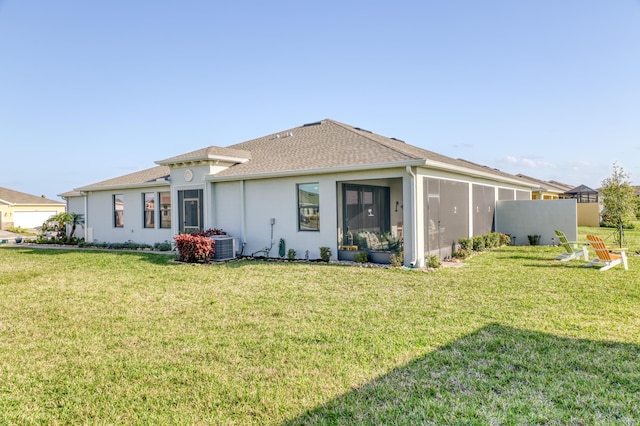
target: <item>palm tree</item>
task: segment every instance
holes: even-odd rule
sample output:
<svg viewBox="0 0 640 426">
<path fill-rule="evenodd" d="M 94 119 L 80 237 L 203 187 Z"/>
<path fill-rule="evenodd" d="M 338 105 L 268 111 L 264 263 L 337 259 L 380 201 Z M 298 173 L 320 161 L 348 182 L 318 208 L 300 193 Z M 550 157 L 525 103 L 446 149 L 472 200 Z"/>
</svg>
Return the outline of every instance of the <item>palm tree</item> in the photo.
<svg viewBox="0 0 640 426">
<path fill-rule="evenodd" d="M 70 212 L 69 214 L 68 212 L 68 219 L 69 219 L 67 223 L 71 225 L 71 231 L 68 237 L 69 241 L 73 238 L 77 225 L 84 226 L 84 215 L 79 213 L 74 212 Z"/>
</svg>

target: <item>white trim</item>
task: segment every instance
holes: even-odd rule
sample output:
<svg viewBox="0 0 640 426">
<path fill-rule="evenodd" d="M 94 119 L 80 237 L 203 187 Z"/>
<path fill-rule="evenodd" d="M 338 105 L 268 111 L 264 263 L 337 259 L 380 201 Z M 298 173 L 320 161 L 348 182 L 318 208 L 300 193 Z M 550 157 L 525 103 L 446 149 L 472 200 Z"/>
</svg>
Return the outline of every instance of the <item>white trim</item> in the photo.
<svg viewBox="0 0 640 426">
<path fill-rule="evenodd" d="M 164 187 L 171 186 L 170 180 L 165 180 L 160 182 L 156 181 L 139 183 L 119 184 L 100 186 L 91 186 L 91 185 L 74 189 L 76 191 L 84 192 L 95 191 L 107 191 L 125 189 L 138 189 L 145 188 Z"/>
<path fill-rule="evenodd" d="M 291 177 L 312 175 L 341 173 L 342 172 L 361 171 L 396 168 L 408 166 L 414 166 L 425 165 L 425 160 L 421 159 L 420 160 L 380 163 L 356 165 L 327 168 L 300 170 L 292 170 L 252 174 L 225 176 L 209 175 L 205 176 L 205 181 L 214 182 L 238 181 L 243 180 L 253 180 L 286 177 Z"/>
</svg>

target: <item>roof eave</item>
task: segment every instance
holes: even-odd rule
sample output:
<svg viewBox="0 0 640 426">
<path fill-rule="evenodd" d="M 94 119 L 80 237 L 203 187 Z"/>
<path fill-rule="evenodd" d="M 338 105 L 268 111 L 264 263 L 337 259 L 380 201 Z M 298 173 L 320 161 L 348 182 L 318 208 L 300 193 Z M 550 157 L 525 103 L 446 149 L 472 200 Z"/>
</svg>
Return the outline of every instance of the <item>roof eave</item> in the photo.
<svg viewBox="0 0 640 426">
<path fill-rule="evenodd" d="M 509 183 L 530 188 L 537 188 L 537 187 L 525 181 L 515 178 L 517 177 L 511 178 L 491 173 L 454 165 L 437 161 L 427 161 L 426 165 L 433 168 L 461 173 L 466 175 L 490 179 L 506 183 Z"/>
<path fill-rule="evenodd" d="M 138 183 L 116 184 L 112 185 L 96 186 L 91 185 L 77 188 L 74 188 L 74 191 L 78 191 L 84 193 L 94 191 L 116 190 L 125 189 L 148 188 L 162 187 L 165 186 L 170 186 L 170 180 L 164 180 L 162 181 L 157 181 Z"/>
<path fill-rule="evenodd" d="M 199 156 L 180 158 L 172 158 L 164 160 L 155 161 L 155 164 L 167 166 L 174 166 L 198 164 L 203 164 L 215 162 L 224 162 L 234 164 L 241 164 L 245 163 L 250 160 L 246 158 L 236 157 L 217 155 L 203 155 Z"/>
<path fill-rule="evenodd" d="M 205 177 L 205 181 L 214 182 L 220 182 L 265 179 L 298 176 L 303 176 L 323 174 L 328 174 L 374 170 L 397 168 L 403 168 L 407 166 L 418 166 L 425 165 L 426 159 L 418 159 L 414 160 L 406 160 L 395 162 L 376 163 L 372 164 L 354 165 L 335 167 L 300 170 L 291 170 L 250 174 L 225 176 L 209 175 Z"/>
</svg>

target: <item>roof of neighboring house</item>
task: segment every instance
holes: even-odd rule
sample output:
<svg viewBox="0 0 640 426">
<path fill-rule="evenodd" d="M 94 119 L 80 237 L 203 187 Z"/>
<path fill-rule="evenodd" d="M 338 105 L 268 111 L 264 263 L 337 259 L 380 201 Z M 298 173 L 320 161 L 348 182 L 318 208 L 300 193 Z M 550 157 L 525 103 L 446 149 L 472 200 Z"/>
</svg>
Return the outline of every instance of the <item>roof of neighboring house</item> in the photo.
<svg viewBox="0 0 640 426">
<path fill-rule="evenodd" d="M 406 165 L 423 165 L 451 169 L 466 173 L 514 182 L 524 185 L 528 184 L 515 176 L 498 170 L 460 159 L 455 159 L 408 144 L 400 140 L 379 135 L 364 129 L 347 125 L 330 119 L 326 119 L 230 146 L 225 148 L 212 146 L 158 161 L 160 166 L 75 189 L 79 191 L 148 183 L 170 175 L 168 165 L 187 164 L 191 162 L 220 160 L 233 163 L 233 165 L 217 173 L 213 179 L 230 180 L 237 178 L 259 177 L 272 174 L 299 174 L 323 171 L 343 170 L 382 167 L 398 167 Z"/>
<path fill-rule="evenodd" d="M 565 192 L 567 194 L 591 193 L 596 194 L 594 193 L 598 193 L 598 191 L 588 187 L 585 185 L 581 185 L 579 186 Z"/>
<path fill-rule="evenodd" d="M 538 179 L 522 174 L 517 174 L 516 176 L 522 179 L 538 186 L 540 190 L 548 192 L 564 193 L 574 187 L 568 185 L 553 181 L 546 181 Z"/>
<path fill-rule="evenodd" d="M 64 205 L 64 203 L 59 201 L 49 199 L 13 190 L 1 187 L 0 188 L 0 202 L 11 205 L 17 204 L 26 205 Z"/>
<path fill-rule="evenodd" d="M 170 170 L 168 166 L 158 166 L 147 169 L 121 176 L 96 183 L 78 188 L 74 191 L 67 192 L 71 196 L 78 191 L 86 191 L 96 189 L 105 189 L 111 187 L 118 187 L 134 185 L 147 184 L 158 182 L 162 182 L 169 178 L 170 174 Z"/>
</svg>

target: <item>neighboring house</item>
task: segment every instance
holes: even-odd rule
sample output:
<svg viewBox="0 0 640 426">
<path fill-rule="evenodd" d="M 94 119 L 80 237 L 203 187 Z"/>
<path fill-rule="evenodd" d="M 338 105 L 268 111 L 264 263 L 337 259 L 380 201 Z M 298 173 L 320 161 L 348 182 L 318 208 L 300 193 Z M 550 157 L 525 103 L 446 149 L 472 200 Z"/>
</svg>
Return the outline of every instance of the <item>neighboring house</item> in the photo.
<svg viewBox="0 0 640 426">
<path fill-rule="evenodd" d="M 573 186 L 554 181 L 545 181 L 521 174 L 517 174 L 516 176 L 526 182 L 530 182 L 533 187 L 532 192 L 532 200 L 554 200 L 568 198 L 565 194 L 565 192 L 571 190 Z"/>
<path fill-rule="evenodd" d="M 295 250 L 301 259 L 308 250 L 310 258 L 319 258 L 319 247 L 330 247 L 334 258 L 348 256 L 348 249 L 379 251 L 403 241 L 406 265 L 422 266 L 427 255 L 449 256 L 458 238 L 490 233 L 493 229 L 494 211 L 497 200 L 530 200 L 532 185 L 515 176 L 459 159 L 454 159 L 358 128 L 327 119 L 227 147 L 210 147 L 158 161 L 156 167 L 79 188 L 63 195 L 67 201 L 68 209 L 85 215 L 85 239 L 121 243 L 128 240 L 150 244 L 172 239 L 176 234 L 211 228 L 221 228 L 238 240 L 237 251 L 247 255 L 254 253 L 277 255 L 278 241 L 284 239 L 287 247 Z"/>
<path fill-rule="evenodd" d="M 33 228 L 40 227 L 50 217 L 65 211 L 65 203 L 5 188 L 0 187 L 0 229 L 5 230 L 12 227 Z"/>
</svg>

